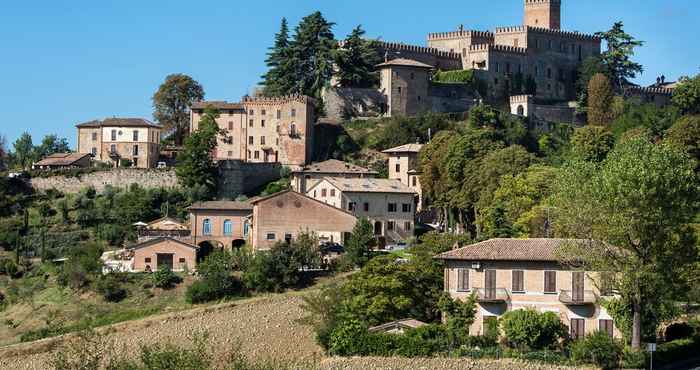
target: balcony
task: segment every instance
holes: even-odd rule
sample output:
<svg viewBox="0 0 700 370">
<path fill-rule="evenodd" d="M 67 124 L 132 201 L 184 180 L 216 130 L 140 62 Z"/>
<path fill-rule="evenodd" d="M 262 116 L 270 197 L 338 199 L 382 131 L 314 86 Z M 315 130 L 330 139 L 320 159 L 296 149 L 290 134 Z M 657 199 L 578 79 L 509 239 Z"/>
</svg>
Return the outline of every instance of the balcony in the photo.
<svg viewBox="0 0 700 370">
<path fill-rule="evenodd" d="M 579 291 L 565 290 L 561 290 L 559 297 L 559 301 L 565 305 L 578 306 L 591 305 L 596 303 L 598 298 L 594 291 L 589 290 Z"/>
<path fill-rule="evenodd" d="M 510 301 L 510 295 L 507 289 L 503 288 L 477 288 L 473 290 L 475 291 L 477 302 L 482 303 L 505 303 Z"/>
</svg>

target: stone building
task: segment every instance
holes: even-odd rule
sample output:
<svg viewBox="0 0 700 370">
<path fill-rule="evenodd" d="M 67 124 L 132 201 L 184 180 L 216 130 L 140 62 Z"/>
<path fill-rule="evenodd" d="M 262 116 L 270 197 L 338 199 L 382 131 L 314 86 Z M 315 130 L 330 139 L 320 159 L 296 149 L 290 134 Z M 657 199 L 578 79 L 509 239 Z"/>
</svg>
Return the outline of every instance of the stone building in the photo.
<svg viewBox="0 0 700 370">
<path fill-rule="evenodd" d="M 305 195 L 292 191 L 285 191 L 266 197 L 256 199 L 251 201 L 253 208 L 253 214 L 251 219 L 252 231 L 249 240 L 255 250 L 266 250 L 272 248 L 276 243 L 293 240 L 302 232 L 314 232 L 321 242 L 328 242 L 344 244 L 356 223 L 357 219 L 353 214 L 311 198 Z"/>
<path fill-rule="evenodd" d="M 192 243 L 204 249 L 201 254 L 204 255 L 214 248 L 230 250 L 243 246 L 248 238 L 250 229 L 249 218 L 253 211 L 253 206 L 250 202 L 228 201 L 209 201 L 195 203 L 188 207 L 191 238 Z"/>
<path fill-rule="evenodd" d="M 306 195 L 312 198 L 351 213 L 358 217 L 367 218 L 373 225 L 375 236 L 389 242 L 396 242 L 405 240 L 413 236 L 416 202 L 416 194 L 414 190 L 397 180 L 365 178 L 339 178 L 327 177 L 307 191 Z"/>
<path fill-rule="evenodd" d="M 102 120 L 95 120 L 76 125 L 78 131 L 77 152 L 91 155 L 95 160 L 110 163 L 115 167 L 120 167 L 122 160 L 130 160 L 134 168 L 154 168 L 158 161 L 162 127 L 145 119 L 137 118 L 109 118 Z"/>
<path fill-rule="evenodd" d="M 324 178 L 327 177 L 350 178 L 372 178 L 377 177 L 378 173 L 369 169 L 345 162 L 334 159 L 330 159 L 325 161 L 311 164 L 297 170 L 292 171 L 291 176 L 291 186 L 292 190 L 302 193 L 306 193 L 306 190 L 314 186 Z"/>
<path fill-rule="evenodd" d="M 398 180 L 405 185 L 413 190 L 418 195 L 417 202 L 416 211 L 420 212 L 425 205 L 422 193 L 420 182 L 419 153 L 423 146 L 422 144 L 408 144 L 382 151 L 389 155 L 388 165 L 389 179 Z"/>
<path fill-rule="evenodd" d="M 597 273 L 574 270 L 558 262 L 556 251 L 567 243 L 586 243 L 586 241 L 557 239 L 492 239 L 460 248 L 439 255 L 434 258 L 445 261 L 444 290 L 454 298 L 464 300 L 473 294 L 477 297 L 477 307 L 475 319 L 469 330 L 471 335 L 484 335 L 489 328 L 488 321 L 497 319 L 508 311 L 519 309 L 533 308 L 541 312 L 554 312 L 570 329 L 571 337 L 575 339 L 599 330 L 620 338 L 620 333 L 614 325 L 612 318 L 600 304 L 600 299 L 605 299 L 608 293 L 600 291 Z"/>
<path fill-rule="evenodd" d="M 245 96 L 240 103 L 231 103 L 223 101 L 203 101 L 194 103 L 191 110 L 190 128 L 191 132 L 196 131 L 205 109 L 211 107 L 218 111 L 219 116 L 216 121 L 223 133 L 218 139 L 218 145 L 214 155 L 216 160 L 240 160 L 251 163 L 277 163 L 295 168 L 311 163 L 313 143 L 315 101 L 307 96 L 294 96 L 281 97 L 253 97 Z"/>
</svg>

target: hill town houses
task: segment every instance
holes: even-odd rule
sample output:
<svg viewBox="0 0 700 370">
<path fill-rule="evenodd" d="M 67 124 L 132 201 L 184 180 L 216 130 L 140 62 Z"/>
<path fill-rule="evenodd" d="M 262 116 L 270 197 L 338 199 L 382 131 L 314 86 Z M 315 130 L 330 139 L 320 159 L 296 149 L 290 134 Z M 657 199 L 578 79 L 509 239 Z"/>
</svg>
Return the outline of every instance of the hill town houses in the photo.
<svg viewBox="0 0 700 370">
<path fill-rule="evenodd" d="M 213 201 L 193 203 L 189 208 L 187 220 L 159 219 L 138 226 L 139 241 L 108 260 L 110 268 L 128 271 L 156 271 L 163 265 L 180 272 L 195 269 L 199 260 L 215 249 L 233 250 L 248 244 L 254 251 L 268 250 L 277 243 L 291 242 L 302 232 L 314 232 L 322 243 L 344 245 L 360 217 L 370 221 L 379 248 L 398 247 L 414 238 L 416 227 L 430 223 L 420 215 L 430 212 L 430 201 L 422 194 L 419 161 L 423 143 L 409 142 L 381 150 L 387 165 L 387 178 L 381 178 L 378 171 L 335 159 L 317 159 L 317 100 L 307 96 L 292 95 L 279 97 L 245 96 L 237 102 L 218 100 L 196 102 L 191 106 L 189 129 L 196 133 L 206 109 L 217 111 L 216 123 L 221 131 L 211 157 L 220 165 L 223 184 L 235 183 L 238 195 L 278 178 L 281 168 L 289 169 L 290 189 L 267 196 L 241 200 L 232 195 Z M 369 99 L 343 99 L 359 92 L 333 86 L 324 91 L 325 119 L 352 118 L 375 108 L 380 116 L 409 116 L 427 112 L 464 112 L 483 98 L 477 92 L 457 86 L 445 87 L 430 81 L 433 70 L 472 70 L 477 78 L 485 82 L 490 95 L 507 95 L 515 79 L 533 81 L 534 88 L 526 94 L 506 96 L 512 114 L 541 120 L 576 123 L 575 111 L 567 104 L 575 95 L 575 71 L 586 57 L 600 54 L 601 40 L 596 36 L 561 30 L 560 0 L 524 0 L 524 24 L 487 31 L 468 30 L 462 27 L 455 31 L 428 34 L 427 47 L 385 42 L 379 44 L 386 61 L 377 66 L 380 78 L 379 89 L 361 92 Z M 435 257 L 445 263 L 444 291 L 461 300 L 474 293 L 478 303 L 477 319 L 469 330 L 474 334 L 483 334 L 490 321 L 510 310 L 528 307 L 557 313 L 570 328 L 573 338 L 598 329 L 619 337 L 619 332 L 597 300 L 608 294 L 593 286 L 589 272 L 570 270 L 555 259 L 555 249 L 569 241 L 550 239 L 496 239 L 465 246 L 456 245 L 454 250 Z M 85 155 L 115 167 L 129 166 L 141 169 L 158 167 L 165 162 L 160 144 L 164 128 L 143 118 L 114 118 L 78 123 L 78 151 L 83 156 L 47 158 L 40 166 L 85 166 Z M 639 94 L 668 97 L 670 89 L 637 90 Z"/>
</svg>

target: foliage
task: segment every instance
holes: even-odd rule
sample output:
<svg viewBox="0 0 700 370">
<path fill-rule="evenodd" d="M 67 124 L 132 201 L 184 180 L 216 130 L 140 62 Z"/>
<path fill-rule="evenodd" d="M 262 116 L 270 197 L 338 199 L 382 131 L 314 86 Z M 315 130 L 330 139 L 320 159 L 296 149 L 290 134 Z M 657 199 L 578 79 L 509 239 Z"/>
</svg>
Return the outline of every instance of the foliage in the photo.
<svg viewBox="0 0 700 370">
<path fill-rule="evenodd" d="M 95 243 L 89 243 L 79 248 L 75 248 L 70 250 L 67 261 L 62 265 L 58 278 L 59 283 L 74 289 L 79 289 L 87 286 L 90 282 L 95 280 L 102 273 L 102 263 L 100 258 L 104 249 L 99 245 Z"/>
<path fill-rule="evenodd" d="M 570 347 L 572 361 L 581 364 L 593 364 L 605 370 L 618 368 L 623 354 L 623 345 L 617 340 L 611 337 L 605 332 L 598 331 L 572 343 Z"/>
<path fill-rule="evenodd" d="M 578 76 L 576 81 L 577 103 L 577 110 L 584 113 L 587 109 L 588 101 L 589 100 L 588 95 L 589 84 L 593 76 L 600 73 L 607 75 L 607 71 L 600 56 L 592 56 L 585 59 L 578 68 L 577 74 Z"/>
<path fill-rule="evenodd" d="M 680 314 L 678 307 L 672 300 L 649 300 L 646 305 L 642 307 L 641 318 L 642 323 L 641 332 L 642 338 L 651 341 L 655 340 L 657 333 L 657 325 L 665 321 L 672 320 Z M 620 297 L 622 298 L 608 298 L 601 301 L 601 306 L 605 307 L 607 311 L 613 319 L 615 326 L 621 333 L 627 343 L 631 342 L 633 323 L 633 305 L 628 298 Z"/>
<path fill-rule="evenodd" d="M 612 121 L 614 117 L 612 112 L 614 93 L 608 77 L 601 73 L 596 73 L 590 80 L 588 87 L 588 125 L 608 126 Z"/>
<path fill-rule="evenodd" d="M 284 95 L 293 90 L 293 81 L 287 76 L 293 73 L 290 63 L 291 53 L 289 38 L 289 28 L 286 18 L 282 18 L 279 32 L 275 36 L 275 41 L 273 46 L 268 49 L 267 58 L 265 62 L 269 70 L 263 75 L 264 93 L 269 96 L 277 96 Z"/>
<path fill-rule="evenodd" d="M 632 342 L 633 348 L 640 348 L 644 306 L 677 298 L 676 292 L 688 291 L 686 276 L 698 254 L 693 233 L 689 230 L 688 225 L 700 210 L 700 191 L 693 161 L 685 154 L 665 145 L 655 145 L 643 138 L 632 138 L 618 145 L 601 164 L 575 161 L 566 166 L 557 180 L 554 201 L 557 211 L 555 225 L 558 236 L 591 240 L 583 245 L 575 245 L 562 252 L 562 258 L 571 264 L 573 255 L 580 261 L 576 263 L 588 271 L 611 271 L 610 286 L 631 304 L 634 315 Z M 582 254 L 580 248 L 586 248 Z"/>
<path fill-rule="evenodd" d="M 219 113 L 210 107 L 206 109 L 200 121 L 198 130 L 190 135 L 185 141 L 184 151 L 179 158 L 179 162 L 176 168 L 176 172 L 180 185 L 184 187 L 205 187 L 211 194 L 215 191 L 217 184 L 217 167 L 212 158 L 211 154 L 217 145 L 217 136 L 220 130 L 216 122 Z"/>
<path fill-rule="evenodd" d="M 644 103 L 635 99 L 628 99 L 625 103 L 624 111 L 615 120 L 610 128 L 613 133 L 618 140 L 626 135 L 627 132 L 637 128 L 641 128 L 649 132 L 650 136 L 654 139 L 662 137 L 665 131 L 675 123 L 679 118 L 677 109 L 673 107 L 657 108 L 655 104 Z"/>
<path fill-rule="evenodd" d="M 25 169 L 30 167 L 33 162 L 37 159 L 35 155 L 34 148 L 31 135 L 27 132 L 25 132 L 14 142 L 14 150 L 13 155 L 15 164 L 20 168 Z"/>
<path fill-rule="evenodd" d="M 473 70 L 464 70 L 442 71 L 438 70 L 433 76 L 433 82 L 438 83 L 455 83 L 466 84 L 473 89 L 478 92 L 483 96 L 487 96 L 487 84 L 476 77 Z"/>
<path fill-rule="evenodd" d="M 153 280 L 153 285 L 158 288 L 167 289 L 173 288 L 175 285 L 181 281 L 180 277 L 173 272 L 169 267 L 165 265 L 157 266 L 157 270 L 152 274 Z"/>
<path fill-rule="evenodd" d="M 607 44 L 607 50 L 601 54 L 601 61 L 613 86 L 617 91 L 621 91 L 625 85 L 629 84 L 629 80 L 634 78 L 643 72 L 642 65 L 632 61 L 631 58 L 635 54 L 634 49 L 638 47 L 643 46 L 644 42 L 635 39 L 624 31 L 624 27 L 623 22 L 616 22 L 609 31 L 595 33 Z"/>
<path fill-rule="evenodd" d="M 684 116 L 671 127 L 666 132 L 665 140 L 671 145 L 681 150 L 686 152 L 700 163 L 700 115 L 695 115 L 691 116 Z"/>
<path fill-rule="evenodd" d="M 346 255 L 349 262 L 358 267 L 362 267 L 370 260 L 372 248 L 374 245 L 374 238 L 373 227 L 367 218 L 359 218 L 354 227 L 351 235 L 345 246 Z"/>
<path fill-rule="evenodd" d="M 556 347 L 560 339 L 567 337 L 567 329 L 556 314 L 552 312 L 545 312 L 541 313 L 533 309 L 522 309 L 509 311 L 499 319 L 502 330 L 506 340 L 509 346 L 522 350 L 541 349 L 550 349 Z"/>
<path fill-rule="evenodd" d="M 96 370 L 101 368 L 109 350 L 109 343 L 105 337 L 91 331 L 83 331 L 78 333 L 76 337 L 70 340 L 58 351 L 57 350 L 49 361 L 50 366 L 56 370 Z"/>
<path fill-rule="evenodd" d="M 172 74 L 167 76 L 165 80 L 154 94 L 152 98 L 154 110 L 153 116 L 157 122 L 164 126 L 165 130 L 174 130 L 175 145 L 182 145 L 184 137 L 187 135 L 189 128 L 190 114 L 189 110 L 193 102 L 203 100 L 205 94 L 201 85 L 189 76 L 182 74 Z"/>
<path fill-rule="evenodd" d="M 450 129 L 457 124 L 449 115 L 434 113 L 426 113 L 415 117 L 395 117 L 384 119 L 378 122 L 381 126 L 368 136 L 355 138 L 359 144 L 364 144 L 368 147 L 377 150 L 383 150 L 405 144 L 416 142 L 428 142 L 429 136 L 435 136 L 439 131 Z"/>
<path fill-rule="evenodd" d="M 200 279 L 191 285 L 186 292 L 186 301 L 194 304 L 217 300 L 239 295 L 243 293 L 242 285 L 238 279 L 232 275 L 236 263 L 233 255 L 225 251 L 215 251 L 198 264 L 198 271 Z"/>
<path fill-rule="evenodd" d="M 124 282 L 125 277 L 119 273 L 108 273 L 97 279 L 95 288 L 98 293 L 102 294 L 105 300 L 109 302 L 121 302 L 127 295 L 127 290 L 122 285 Z"/>
<path fill-rule="evenodd" d="M 572 148 L 572 153 L 579 158 L 585 161 L 601 162 L 606 158 L 608 154 L 613 148 L 616 140 L 610 131 L 603 127 L 589 125 L 575 130 L 574 134 L 571 140 Z"/>
<path fill-rule="evenodd" d="M 346 38 L 343 43 L 342 47 L 337 49 L 334 56 L 337 72 L 334 74 L 340 86 L 345 87 L 370 88 L 379 84 L 379 76 L 375 68 L 382 60 L 373 41 L 364 40 L 365 31 L 358 25 Z"/>
<path fill-rule="evenodd" d="M 59 138 L 56 134 L 51 134 L 45 136 L 42 140 L 41 144 L 34 148 L 36 158 L 40 159 L 52 154 L 61 153 L 65 153 L 70 152 L 70 148 L 68 142 L 66 138 Z"/>
<path fill-rule="evenodd" d="M 333 355 L 346 356 L 358 355 L 365 356 L 377 356 L 428 357 L 436 353 L 444 351 L 446 347 L 443 340 L 444 332 L 441 326 L 435 325 L 426 326 L 413 330 L 408 330 L 401 335 L 382 333 L 368 333 L 366 327 L 356 320 L 351 320 L 334 330 L 330 342 L 329 353 Z"/>
<path fill-rule="evenodd" d="M 700 113 L 700 73 L 694 77 L 683 77 L 679 79 L 678 86 L 673 90 L 672 103 L 680 110 L 682 114 L 696 114 Z"/>
<path fill-rule="evenodd" d="M 474 321 L 476 312 L 476 299 L 473 294 L 464 302 L 452 298 L 448 293 L 444 293 L 440 298 L 438 305 L 440 311 L 443 315 L 443 320 L 445 324 L 445 332 L 450 348 L 456 348 L 467 343 L 469 336 L 469 328 Z"/>
<path fill-rule="evenodd" d="M 663 363 L 671 363 L 682 360 L 687 359 L 692 352 L 693 354 L 700 350 L 700 338 L 696 337 L 692 338 L 680 339 L 664 343 L 657 346 L 657 351 L 654 355 L 654 360 Z"/>
</svg>

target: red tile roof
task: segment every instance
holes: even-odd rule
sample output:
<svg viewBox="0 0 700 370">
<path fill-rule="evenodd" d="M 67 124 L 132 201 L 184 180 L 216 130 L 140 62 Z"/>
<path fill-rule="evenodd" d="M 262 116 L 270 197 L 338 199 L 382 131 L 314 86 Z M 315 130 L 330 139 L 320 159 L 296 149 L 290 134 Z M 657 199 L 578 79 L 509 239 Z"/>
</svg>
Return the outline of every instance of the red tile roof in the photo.
<svg viewBox="0 0 700 370">
<path fill-rule="evenodd" d="M 497 238 L 473 244 L 437 255 L 435 259 L 452 260 L 470 260 L 493 261 L 551 261 L 555 262 L 559 260 L 556 254 L 558 249 L 563 246 L 570 243 L 584 243 L 587 241 L 575 239 L 551 239 L 545 238 L 523 239 L 513 239 Z"/>
<path fill-rule="evenodd" d="M 34 164 L 37 166 L 69 166 L 82 159 L 90 155 L 91 154 L 79 153 L 55 153 L 57 154 L 52 154 L 39 161 Z"/>
<path fill-rule="evenodd" d="M 81 128 L 87 128 L 110 127 L 118 126 L 121 127 L 148 127 L 161 128 L 163 127 L 146 119 L 140 118 L 120 118 L 115 117 L 111 118 L 107 118 L 103 120 L 95 120 L 83 123 L 76 125 L 76 127 Z"/>
</svg>

